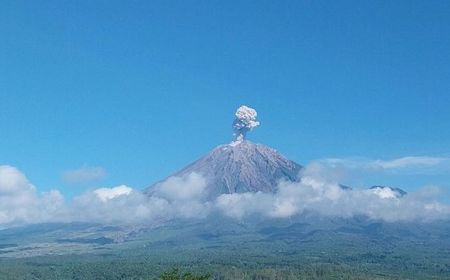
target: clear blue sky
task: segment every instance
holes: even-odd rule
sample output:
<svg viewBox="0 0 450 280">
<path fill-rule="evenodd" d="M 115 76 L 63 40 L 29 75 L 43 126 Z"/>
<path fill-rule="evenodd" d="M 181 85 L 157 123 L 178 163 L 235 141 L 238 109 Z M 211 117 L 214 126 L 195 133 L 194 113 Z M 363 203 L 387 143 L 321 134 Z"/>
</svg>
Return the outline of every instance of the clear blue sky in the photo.
<svg viewBox="0 0 450 280">
<path fill-rule="evenodd" d="M 109 175 L 94 186 L 111 186 L 123 183 L 142 188 L 162 178 L 220 144 L 231 141 L 233 113 L 239 105 L 246 104 L 258 110 L 261 126 L 249 135 L 251 139 L 274 147 L 290 158 L 304 164 L 314 159 L 356 157 L 387 160 L 407 156 L 450 156 L 450 1 L 33 1 L 7 0 L 0 3 L 0 164 L 16 165 L 42 191 L 57 187 L 70 196 L 94 185 L 73 186 L 60 180 L 63 171 L 84 166 L 102 166 Z M 446 184 L 450 179 L 444 172 L 430 176 L 409 176 L 382 179 L 386 183 L 414 186 L 425 183 Z"/>
</svg>

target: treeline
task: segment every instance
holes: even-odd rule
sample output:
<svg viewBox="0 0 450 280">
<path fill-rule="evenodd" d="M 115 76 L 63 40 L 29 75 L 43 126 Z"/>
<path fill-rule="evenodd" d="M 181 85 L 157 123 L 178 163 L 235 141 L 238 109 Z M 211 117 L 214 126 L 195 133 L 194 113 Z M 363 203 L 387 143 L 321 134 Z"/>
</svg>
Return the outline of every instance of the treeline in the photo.
<svg viewBox="0 0 450 280">
<path fill-rule="evenodd" d="M 362 255 L 358 258 L 340 261 L 335 258 L 325 259 L 301 258 L 297 256 L 255 255 L 251 257 L 233 258 L 231 254 L 207 258 L 203 257 L 199 254 L 193 254 L 181 257 L 171 251 L 167 256 L 170 260 L 163 260 L 160 253 L 151 258 L 147 256 L 96 256 L 92 255 L 52 256 L 46 256 L 17 259 L 0 259 L 0 280 L 37 280 L 41 279 L 50 280 L 63 280 L 67 279 L 84 280 L 94 279 L 99 280 L 231 280 L 238 279 L 259 280 L 282 279 L 290 280 L 299 279 L 346 279 L 350 280 L 379 279 L 450 279 L 450 265 L 445 259 L 440 263 L 431 258 L 428 262 L 421 259 L 410 259 L 387 257 L 382 259 L 376 255 Z M 174 266 L 179 270 L 173 270 Z"/>
<path fill-rule="evenodd" d="M 261 268 L 258 269 L 241 267 L 226 266 L 210 268 L 206 267 L 194 269 L 188 266 L 182 267 L 179 269 L 173 269 L 136 262 L 81 263 L 64 263 L 60 264 L 54 263 L 45 264 L 41 263 L 28 263 L 0 262 L 0 280 L 8 280 L 12 279 L 19 280 L 37 280 L 41 279 L 50 280 L 62 280 L 66 279 L 81 280 L 87 280 L 91 279 L 102 280 L 197 280 L 223 280 L 246 279 L 250 280 L 293 279 L 346 279 L 350 280 L 381 279 L 399 279 L 398 275 L 378 274 L 371 273 L 354 269 L 341 265 L 320 264 L 294 268 L 283 267 Z M 431 276 L 421 277 L 418 276 L 413 279 L 439 279 Z"/>
</svg>

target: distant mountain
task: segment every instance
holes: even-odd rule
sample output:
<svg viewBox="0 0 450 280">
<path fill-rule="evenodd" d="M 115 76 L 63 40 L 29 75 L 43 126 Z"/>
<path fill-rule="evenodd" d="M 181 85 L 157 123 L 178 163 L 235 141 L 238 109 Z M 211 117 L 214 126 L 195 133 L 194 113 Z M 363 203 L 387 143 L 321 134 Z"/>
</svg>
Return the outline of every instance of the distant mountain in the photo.
<svg viewBox="0 0 450 280">
<path fill-rule="evenodd" d="M 375 186 L 370 187 L 370 191 L 371 190 L 384 197 L 402 197 L 406 195 L 408 193 L 407 192 L 399 188 L 394 187 L 384 186 L 375 185 Z"/>
<path fill-rule="evenodd" d="M 194 172 L 200 174 L 206 178 L 207 182 L 207 192 L 209 197 L 215 197 L 221 194 L 253 192 L 275 192 L 277 188 L 277 183 L 281 180 L 298 181 L 298 176 L 302 166 L 288 159 L 276 151 L 276 150 L 261 144 L 257 144 L 246 140 L 242 140 L 219 146 L 204 156 L 171 176 L 183 177 Z M 151 194 L 156 184 L 144 190 L 146 193 Z"/>
</svg>

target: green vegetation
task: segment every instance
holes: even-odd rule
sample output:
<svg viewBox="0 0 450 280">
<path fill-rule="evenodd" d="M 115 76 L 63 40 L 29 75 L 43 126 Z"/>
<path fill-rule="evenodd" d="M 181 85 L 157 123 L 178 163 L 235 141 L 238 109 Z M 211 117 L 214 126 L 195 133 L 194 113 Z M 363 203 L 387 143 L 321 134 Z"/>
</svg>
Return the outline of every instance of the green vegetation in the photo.
<svg viewBox="0 0 450 280">
<path fill-rule="evenodd" d="M 347 279 L 351 280 L 362 279 L 450 279 L 450 262 L 445 259 L 439 260 L 440 256 L 430 257 L 427 261 L 425 256 L 421 256 L 411 250 L 409 255 L 402 256 L 386 252 L 379 254 L 362 254 L 358 253 L 350 258 L 351 252 L 342 251 L 342 256 L 334 255 L 329 251 L 320 258 L 320 254 L 306 256 L 298 253 L 294 254 L 287 251 L 272 252 L 266 251 L 259 247 L 252 250 L 241 251 L 217 249 L 213 250 L 197 249 L 186 250 L 170 249 L 147 251 L 145 255 L 127 253 L 122 255 L 106 254 L 96 255 L 92 254 L 82 255 L 44 256 L 25 258 L 18 258 L 0 259 L 0 279 L 35 280 L 41 279 L 50 280 L 87 280 L 91 279 L 102 280 L 136 279 L 145 280 L 204 280 L 208 279 L 227 280 L 241 279 L 256 280 L 283 279 Z M 173 266 L 180 270 L 172 270 Z"/>
<path fill-rule="evenodd" d="M 296 279 L 346 279 L 350 280 L 379 279 L 413 279 L 417 280 L 450 279 L 450 226 L 446 223 L 419 227 L 415 225 L 387 224 L 357 222 L 345 224 L 341 221 L 309 223 L 302 222 L 270 223 L 258 225 L 229 223 L 219 220 L 215 223 L 179 223 L 158 228 L 133 231 L 118 242 L 103 242 L 107 240 L 117 240 L 114 234 L 121 233 L 118 228 L 72 225 L 67 229 L 58 225 L 44 226 L 4 231 L 0 237 L 0 280 L 91 280 L 214 280 L 241 279 L 245 280 Z"/>
<path fill-rule="evenodd" d="M 181 273 L 178 269 L 174 269 L 168 272 L 164 272 L 160 277 L 161 280 L 206 280 L 210 279 L 210 275 L 209 274 L 199 275 L 194 274 L 190 272 Z"/>
</svg>

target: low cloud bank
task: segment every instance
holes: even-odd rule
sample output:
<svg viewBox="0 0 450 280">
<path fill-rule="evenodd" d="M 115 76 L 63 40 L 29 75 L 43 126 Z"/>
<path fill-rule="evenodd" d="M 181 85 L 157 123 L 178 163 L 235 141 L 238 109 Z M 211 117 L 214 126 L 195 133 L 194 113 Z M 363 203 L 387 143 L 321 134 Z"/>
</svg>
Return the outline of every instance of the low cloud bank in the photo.
<svg viewBox="0 0 450 280">
<path fill-rule="evenodd" d="M 298 183 L 280 183 L 279 190 L 276 194 L 254 193 L 221 195 L 217 200 L 217 205 L 226 215 L 240 219 L 244 217 L 258 214 L 274 218 L 286 218 L 305 213 L 319 214 L 324 216 L 350 218 L 356 216 L 364 216 L 374 219 L 391 222 L 398 221 L 430 221 L 440 219 L 447 219 L 450 215 L 450 206 L 437 201 L 436 196 L 440 190 L 436 188 L 425 188 L 420 191 L 402 197 L 395 192 L 389 189 L 357 190 L 344 190 L 337 184 L 325 184 L 312 178 L 304 178 Z"/>
<path fill-rule="evenodd" d="M 92 222 L 118 224 L 150 224 L 165 221 L 176 218 L 203 218 L 211 212 L 211 203 L 202 200 L 206 182 L 204 178 L 196 174 L 191 174 L 183 178 L 172 178 L 158 185 L 155 194 L 151 196 L 146 195 L 139 191 L 125 185 L 108 188 L 99 188 L 82 194 L 69 201 L 65 201 L 64 197 L 57 189 L 44 193 L 39 193 L 36 189 L 27 179 L 24 174 L 14 167 L 3 165 L 0 169 L 0 227 L 11 225 L 50 222 Z"/>
<path fill-rule="evenodd" d="M 389 222 L 400 221 L 429 221 L 439 219 L 448 219 L 450 215 L 450 205 L 438 202 L 440 191 L 438 187 L 428 187 L 404 196 L 395 190 L 386 188 L 370 189 L 344 189 L 335 182 L 333 174 L 327 177 L 327 169 L 318 164 L 312 164 L 302 171 L 300 182 L 280 182 L 277 193 L 246 193 L 224 194 L 213 201 L 207 201 L 207 180 L 200 175 L 193 173 L 184 177 L 173 177 L 157 185 L 151 195 L 146 195 L 139 191 L 125 185 L 109 188 L 100 188 L 86 192 L 70 201 L 66 201 L 61 193 L 55 190 L 40 194 L 36 189 L 19 170 L 11 166 L 0 166 L 0 226 L 19 224 L 50 222 L 70 222 L 77 221 L 122 224 L 152 224 L 176 218 L 203 218 L 214 212 L 238 219 L 242 219 L 256 215 L 274 219 L 291 217 L 307 213 L 313 213 L 324 216 L 349 218 L 362 215 L 374 219 L 384 220 Z"/>
</svg>

